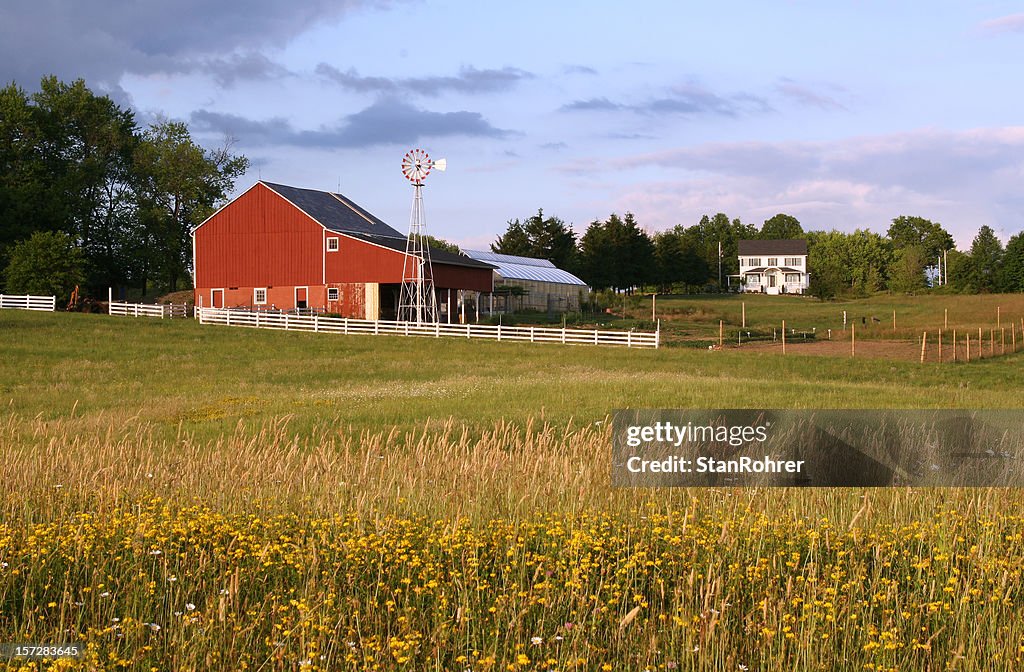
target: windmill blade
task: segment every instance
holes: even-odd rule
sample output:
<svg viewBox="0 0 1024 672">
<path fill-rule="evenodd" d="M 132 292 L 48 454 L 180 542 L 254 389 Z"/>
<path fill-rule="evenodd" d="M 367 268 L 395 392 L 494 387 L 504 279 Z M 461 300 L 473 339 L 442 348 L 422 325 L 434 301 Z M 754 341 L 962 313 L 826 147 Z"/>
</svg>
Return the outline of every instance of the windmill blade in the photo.
<svg viewBox="0 0 1024 672">
<path fill-rule="evenodd" d="M 443 172 L 446 170 L 447 163 L 446 159 L 442 158 L 433 162 L 433 169 Z"/>
</svg>

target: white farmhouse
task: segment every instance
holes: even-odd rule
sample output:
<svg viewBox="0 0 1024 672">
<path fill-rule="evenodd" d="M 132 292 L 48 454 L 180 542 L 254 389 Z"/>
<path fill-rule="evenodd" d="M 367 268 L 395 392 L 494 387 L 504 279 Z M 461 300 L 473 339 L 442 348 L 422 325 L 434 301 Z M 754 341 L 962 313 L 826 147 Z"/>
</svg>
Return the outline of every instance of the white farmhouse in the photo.
<svg viewBox="0 0 1024 672">
<path fill-rule="evenodd" d="M 807 291 L 809 283 L 807 245 L 806 240 L 798 239 L 782 239 L 778 240 L 738 240 L 739 272 L 738 276 L 745 292 L 757 292 L 771 294 L 802 294 Z"/>
</svg>

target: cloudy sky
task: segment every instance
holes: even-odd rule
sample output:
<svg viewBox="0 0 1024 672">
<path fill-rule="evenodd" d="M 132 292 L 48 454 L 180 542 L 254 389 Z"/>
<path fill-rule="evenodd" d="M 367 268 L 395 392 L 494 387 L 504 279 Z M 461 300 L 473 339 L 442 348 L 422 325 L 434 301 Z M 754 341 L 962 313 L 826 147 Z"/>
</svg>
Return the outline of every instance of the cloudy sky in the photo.
<svg viewBox="0 0 1024 672">
<path fill-rule="evenodd" d="M 884 231 L 894 216 L 911 213 L 940 221 L 966 246 L 981 224 L 991 225 L 1004 239 L 1024 228 L 1024 6 L 1009 2 L 756 1 L 740 2 L 518 2 L 323 0 L 269 1 L 5 0 L 0 8 L 0 79 L 33 91 L 44 73 L 78 79 L 134 108 L 142 123 L 161 115 L 186 121 L 199 141 L 213 148 L 230 136 L 253 167 L 237 186 L 242 190 L 258 179 L 342 192 L 401 230 L 408 226 L 412 191 L 398 168 L 404 152 L 415 146 L 448 160 L 449 172 L 429 176 L 424 194 L 429 232 L 472 248 L 486 246 L 514 217 L 527 217 L 540 208 L 573 224 L 580 233 L 592 219 L 629 211 L 652 233 L 720 211 L 759 225 L 777 211 L 796 215 L 806 228 Z"/>
</svg>

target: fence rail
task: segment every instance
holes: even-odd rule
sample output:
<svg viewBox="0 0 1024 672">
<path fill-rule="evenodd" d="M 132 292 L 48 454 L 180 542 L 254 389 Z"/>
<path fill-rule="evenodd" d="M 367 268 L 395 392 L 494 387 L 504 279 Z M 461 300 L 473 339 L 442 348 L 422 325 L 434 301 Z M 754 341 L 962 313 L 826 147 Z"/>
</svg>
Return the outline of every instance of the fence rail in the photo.
<svg viewBox="0 0 1024 672">
<path fill-rule="evenodd" d="M 190 316 L 189 306 L 185 304 L 144 304 L 109 301 L 108 314 L 113 315 L 140 317 L 156 317 L 163 318 L 186 317 Z"/>
<path fill-rule="evenodd" d="M 56 296 L 10 295 L 0 294 L 0 309 L 20 309 L 55 312 L 56 304 Z"/>
<path fill-rule="evenodd" d="M 621 346 L 633 348 L 658 348 L 660 344 L 660 332 L 619 331 L 517 326 L 466 324 L 418 324 L 410 322 L 376 321 L 319 316 L 301 316 L 289 314 L 262 313 L 228 309 L 196 307 L 200 324 L 215 324 L 244 327 L 343 334 L 394 335 L 428 337 L 449 337 L 487 339 L 503 341 Z"/>
</svg>

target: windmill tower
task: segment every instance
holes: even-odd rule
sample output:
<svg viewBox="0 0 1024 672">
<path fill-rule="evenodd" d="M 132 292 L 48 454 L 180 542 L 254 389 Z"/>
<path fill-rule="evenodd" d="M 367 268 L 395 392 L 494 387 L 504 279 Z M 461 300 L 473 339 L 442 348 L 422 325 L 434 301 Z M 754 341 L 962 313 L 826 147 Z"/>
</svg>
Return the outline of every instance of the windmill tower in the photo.
<svg viewBox="0 0 1024 672">
<path fill-rule="evenodd" d="M 403 266 L 403 275 L 397 320 L 413 322 L 418 324 L 438 322 L 438 312 L 432 277 L 430 250 L 424 239 L 426 233 L 422 194 L 423 181 L 433 168 L 443 172 L 447 167 L 444 159 L 433 161 L 423 149 L 413 149 L 405 154 L 402 163 L 402 173 L 414 186 L 414 196 L 405 256 Z"/>
</svg>

